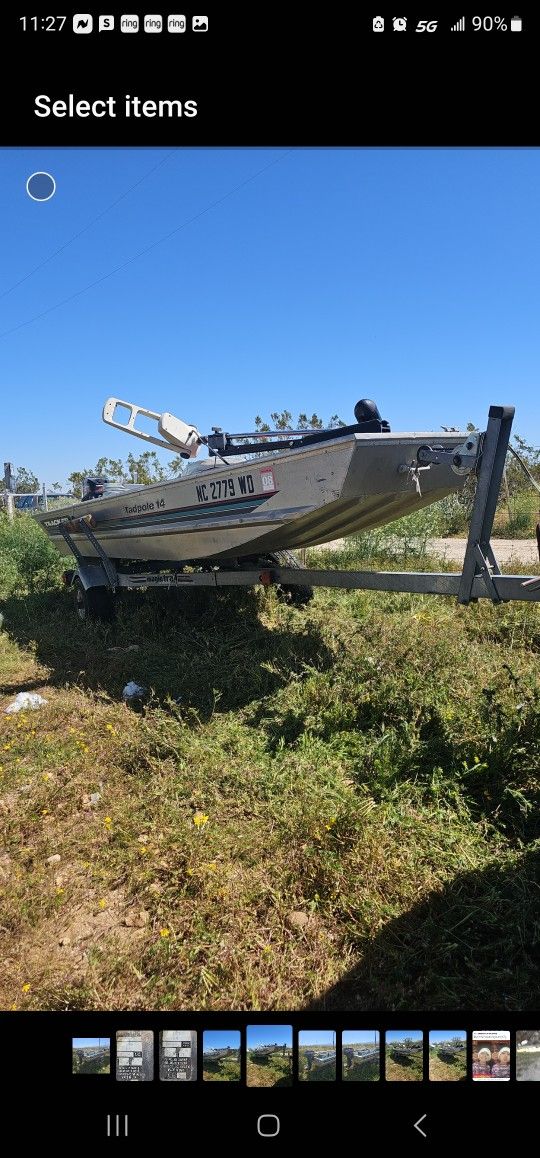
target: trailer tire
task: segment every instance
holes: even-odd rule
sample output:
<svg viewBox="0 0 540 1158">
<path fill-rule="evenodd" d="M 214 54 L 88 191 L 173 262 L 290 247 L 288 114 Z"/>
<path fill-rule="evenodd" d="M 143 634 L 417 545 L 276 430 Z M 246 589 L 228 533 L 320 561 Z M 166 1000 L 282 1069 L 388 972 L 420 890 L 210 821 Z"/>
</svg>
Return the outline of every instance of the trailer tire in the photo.
<svg viewBox="0 0 540 1158">
<path fill-rule="evenodd" d="M 307 584 L 282 585 L 280 584 L 278 588 L 278 592 L 283 599 L 295 606 L 303 606 L 309 603 L 313 597 L 314 593 L 313 588 Z M 271 562 L 279 566 L 290 569 L 305 570 L 303 565 L 294 553 L 288 550 L 284 550 L 273 553 L 269 558 Z"/>
<path fill-rule="evenodd" d="M 96 621 L 109 622 L 114 618 L 114 607 L 112 593 L 104 586 L 85 588 L 80 578 L 76 577 L 73 584 L 75 594 L 76 612 L 80 622 Z"/>
</svg>

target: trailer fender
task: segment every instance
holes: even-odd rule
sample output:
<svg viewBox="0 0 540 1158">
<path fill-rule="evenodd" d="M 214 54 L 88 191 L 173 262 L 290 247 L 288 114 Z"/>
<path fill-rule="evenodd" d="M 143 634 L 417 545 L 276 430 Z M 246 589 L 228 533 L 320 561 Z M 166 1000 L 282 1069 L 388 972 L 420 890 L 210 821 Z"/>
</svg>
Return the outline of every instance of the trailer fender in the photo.
<svg viewBox="0 0 540 1158">
<path fill-rule="evenodd" d="M 77 577 L 85 590 L 96 587 L 109 587 L 108 579 L 105 571 L 102 565 L 98 563 L 86 563 L 79 563 L 76 571 L 71 572 L 71 579 L 68 585 L 72 585 Z"/>
</svg>

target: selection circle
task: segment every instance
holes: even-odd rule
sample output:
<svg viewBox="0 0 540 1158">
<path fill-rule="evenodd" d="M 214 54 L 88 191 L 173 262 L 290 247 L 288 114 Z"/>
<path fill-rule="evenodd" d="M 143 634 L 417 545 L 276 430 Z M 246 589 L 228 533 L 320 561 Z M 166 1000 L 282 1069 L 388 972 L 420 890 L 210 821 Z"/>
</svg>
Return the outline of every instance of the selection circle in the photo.
<svg viewBox="0 0 540 1158">
<path fill-rule="evenodd" d="M 39 171 L 30 175 L 26 182 L 26 190 L 31 199 L 42 202 L 50 199 L 54 194 L 56 190 L 56 181 L 48 172 Z"/>
</svg>

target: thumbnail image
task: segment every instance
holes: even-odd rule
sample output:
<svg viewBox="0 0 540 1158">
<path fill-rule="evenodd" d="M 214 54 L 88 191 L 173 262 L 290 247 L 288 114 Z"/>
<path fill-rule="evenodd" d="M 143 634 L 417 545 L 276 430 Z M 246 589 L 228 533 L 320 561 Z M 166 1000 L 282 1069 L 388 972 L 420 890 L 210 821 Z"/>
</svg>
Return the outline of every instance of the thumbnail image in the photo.
<svg viewBox="0 0 540 1158">
<path fill-rule="evenodd" d="M 516 1034 L 516 1077 L 518 1081 L 540 1081 L 540 1030 L 518 1030 Z"/>
<path fill-rule="evenodd" d="M 110 1074 L 110 1037 L 102 1038 L 72 1038 L 72 1074 Z"/>
<path fill-rule="evenodd" d="M 159 1076 L 161 1081 L 197 1081 L 197 1033 L 193 1030 L 176 1029 L 160 1031 Z"/>
<path fill-rule="evenodd" d="M 343 1081 L 377 1081 L 380 1077 L 380 1035 L 378 1030 L 345 1030 L 342 1035 L 342 1075 Z"/>
<path fill-rule="evenodd" d="M 203 1032 L 203 1081 L 222 1081 L 239 1082 L 241 1075 L 240 1067 L 241 1061 L 241 1035 L 239 1030 L 208 1031 Z"/>
<path fill-rule="evenodd" d="M 247 1027 L 247 1048 L 246 1077 L 248 1086 L 288 1086 L 292 1084 L 292 1054 L 293 1032 L 291 1025 L 253 1025 Z"/>
<path fill-rule="evenodd" d="M 465 1081 L 467 1074 L 467 1035 L 465 1030 L 429 1030 L 429 1081 Z"/>
<path fill-rule="evenodd" d="M 117 1031 L 116 1038 L 116 1080 L 121 1081 L 149 1081 L 153 1080 L 154 1061 L 153 1056 L 153 1030 L 138 1030 L 130 1031 Z"/>
<path fill-rule="evenodd" d="M 309 1082 L 336 1081 L 336 1031 L 328 1030 L 321 1031 L 300 1031 L 298 1042 L 298 1075 L 300 1080 Z"/>
<path fill-rule="evenodd" d="M 423 1077 L 423 1033 L 419 1030 L 398 1030 L 386 1032 L 385 1069 L 386 1080 L 393 1081 L 421 1081 Z"/>
<path fill-rule="evenodd" d="M 509 1031 L 487 1030 L 485 1031 L 473 1031 L 472 1038 L 472 1077 L 474 1081 L 491 1080 L 505 1081 L 510 1080 L 510 1062 L 511 1052 Z"/>
</svg>

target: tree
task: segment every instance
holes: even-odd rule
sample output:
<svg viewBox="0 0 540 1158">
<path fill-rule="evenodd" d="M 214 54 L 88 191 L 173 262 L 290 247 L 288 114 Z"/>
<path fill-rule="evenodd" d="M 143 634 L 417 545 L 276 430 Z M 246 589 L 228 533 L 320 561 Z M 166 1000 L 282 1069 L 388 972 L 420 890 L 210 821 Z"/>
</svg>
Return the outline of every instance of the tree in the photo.
<svg viewBox="0 0 540 1158">
<path fill-rule="evenodd" d="M 76 494 L 82 495 L 84 481 L 84 477 L 102 477 L 116 483 L 136 483 L 144 485 L 166 481 L 178 475 L 182 469 L 183 461 L 179 456 L 175 456 L 165 468 L 160 461 L 155 451 L 146 451 L 137 456 L 130 452 L 125 462 L 120 459 L 115 460 L 103 456 L 97 462 L 95 468 L 72 472 L 68 480 Z"/>
<path fill-rule="evenodd" d="M 310 418 L 304 413 L 300 413 L 295 424 L 292 423 L 292 413 L 287 410 L 271 413 L 272 426 L 258 415 L 255 419 L 255 429 L 261 433 L 266 433 L 272 430 L 278 431 L 303 430 L 317 430 L 326 428 L 323 421 L 315 412 Z M 326 425 L 331 428 L 347 425 L 337 415 L 333 415 Z"/>
<path fill-rule="evenodd" d="M 39 480 L 33 472 L 27 468 L 22 466 L 17 469 L 15 476 L 15 493 L 35 493 L 40 490 Z"/>
</svg>

